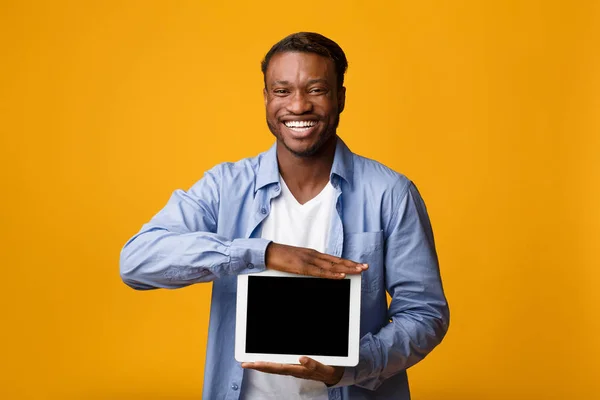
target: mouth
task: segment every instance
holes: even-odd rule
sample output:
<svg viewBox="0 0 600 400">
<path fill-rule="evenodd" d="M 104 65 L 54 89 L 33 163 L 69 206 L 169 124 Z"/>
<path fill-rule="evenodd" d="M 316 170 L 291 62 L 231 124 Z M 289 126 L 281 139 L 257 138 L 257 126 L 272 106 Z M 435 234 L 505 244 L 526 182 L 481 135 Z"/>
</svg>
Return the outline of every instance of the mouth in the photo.
<svg viewBox="0 0 600 400">
<path fill-rule="evenodd" d="M 299 120 L 297 121 L 283 121 L 283 125 L 291 132 L 293 137 L 299 139 L 308 137 L 315 129 L 319 121 L 313 120 Z"/>
</svg>

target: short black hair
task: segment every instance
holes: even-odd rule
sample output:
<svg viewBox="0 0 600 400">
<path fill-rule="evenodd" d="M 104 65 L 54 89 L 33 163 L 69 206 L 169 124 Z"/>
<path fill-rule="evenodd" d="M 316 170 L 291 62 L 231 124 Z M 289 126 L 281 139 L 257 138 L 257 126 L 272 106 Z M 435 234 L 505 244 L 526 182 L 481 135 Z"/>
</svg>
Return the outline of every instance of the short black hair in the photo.
<svg viewBox="0 0 600 400">
<path fill-rule="evenodd" d="M 277 43 L 269 50 L 261 64 L 261 68 L 266 86 L 266 73 L 270 60 L 275 54 L 287 52 L 295 52 L 314 53 L 323 56 L 332 60 L 334 64 L 337 78 L 338 87 L 342 88 L 344 80 L 344 75 L 348 67 L 348 63 L 345 54 L 339 45 L 332 40 L 320 34 L 311 32 L 300 32 L 289 35 Z"/>
</svg>

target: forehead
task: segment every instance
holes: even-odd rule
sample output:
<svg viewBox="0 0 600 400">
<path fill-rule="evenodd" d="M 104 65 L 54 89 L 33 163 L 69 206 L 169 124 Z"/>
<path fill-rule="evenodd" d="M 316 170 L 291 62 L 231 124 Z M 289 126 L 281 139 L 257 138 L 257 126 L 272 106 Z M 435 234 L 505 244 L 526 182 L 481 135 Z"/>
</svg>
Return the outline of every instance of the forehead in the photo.
<svg viewBox="0 0 600 400">
<path fill-rule="evenodd" d="M 314 53 L 292 52 L 277 53 L 271 58 L 266 73 L 266 77 L 267 83 L 272 83 L 276 81 L 286 81 L 292 83 L 300 83 L 304 81 L 316 79 L 324 79 L 333 84 L 336 80 L 334 64 L 332 60 L 328 58 Z"/>
</svg>

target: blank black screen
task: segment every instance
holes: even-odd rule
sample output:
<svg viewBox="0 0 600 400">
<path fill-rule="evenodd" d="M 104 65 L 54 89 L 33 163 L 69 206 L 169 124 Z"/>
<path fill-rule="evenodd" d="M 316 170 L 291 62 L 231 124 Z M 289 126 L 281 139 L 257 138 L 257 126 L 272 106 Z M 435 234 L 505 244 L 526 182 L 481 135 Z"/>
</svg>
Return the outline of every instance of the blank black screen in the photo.
<svg viewBox="0 0 600 400">
<path fill-rule="evenodd" d="M 314 355 L 348 357 L 350 287 L 350 279 L 337 280 L 314 278 L 301 278 L 248 276 L 248 285 L 246 348 L 246 353 Z"/>
</svg>

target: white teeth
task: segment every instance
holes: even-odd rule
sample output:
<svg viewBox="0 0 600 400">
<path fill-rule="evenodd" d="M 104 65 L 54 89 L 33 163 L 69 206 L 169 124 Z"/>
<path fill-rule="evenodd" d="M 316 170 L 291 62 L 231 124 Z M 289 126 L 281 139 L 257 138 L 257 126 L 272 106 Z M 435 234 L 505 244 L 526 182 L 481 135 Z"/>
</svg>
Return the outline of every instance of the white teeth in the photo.
<svg viewBox="0 0 600 400">
<path fill-rule="evenodd" d="M 287 121 L 283 123 L 289 128 L 305 128 L 314 126 L 316 123 L 316 121 Z"/>
</svg>

